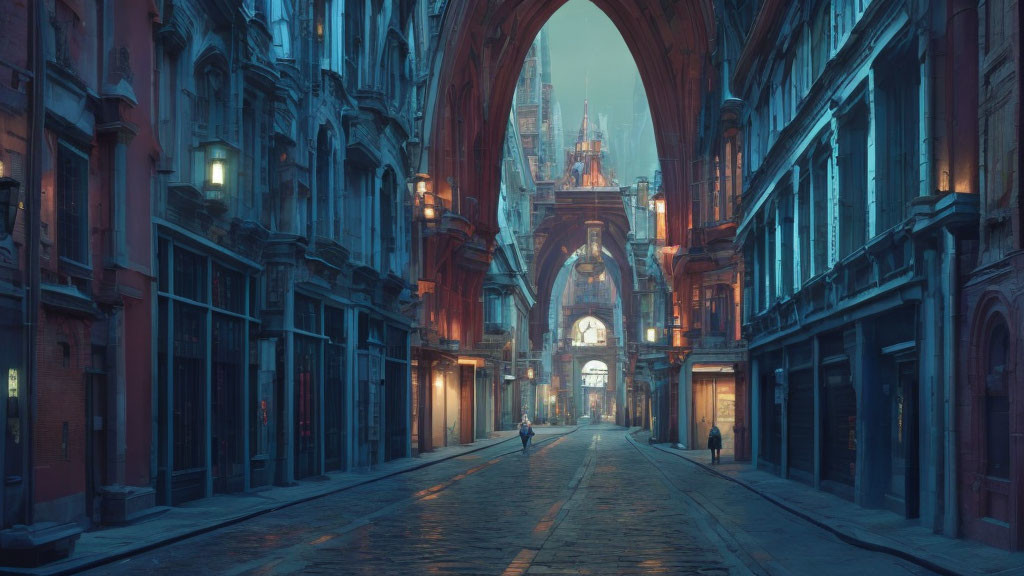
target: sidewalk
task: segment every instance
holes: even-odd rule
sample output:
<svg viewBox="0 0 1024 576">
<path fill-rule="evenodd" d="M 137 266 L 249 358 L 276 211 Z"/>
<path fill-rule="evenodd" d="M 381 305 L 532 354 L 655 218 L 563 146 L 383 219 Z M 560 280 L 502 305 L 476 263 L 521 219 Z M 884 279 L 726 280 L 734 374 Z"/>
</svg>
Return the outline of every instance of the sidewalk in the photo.
<svg viewBox="0 0 1024 576">
<path fill-rule="evenodd" d="M 888 510 L 869 509 L 797 481 L 785 479 L 765 471 L 755 469 L 750 463 L 736 463 L 731 455 L 722 454 L 722 463 L 711 465 L 710 450 L 679 450 L 668 444 L 654 444 L 653 448 L 684 458 L 722 477 L 740 484 L 782 508 L 830 532 L 850 544 L 895 555 L 941 574 L 1010 576 L 1024 574 L 1024 552 L 1010 552 L 967 540 L 950 538 L 933 532 Z M 646 433 L 633 435 L 642 443 L 646 443 Z"/>
<path fill-rule="evenodd" d="M 282 508 L 421 468 L 517 439 L 517 430 L 493 432 L 490 438 L 465 445 L 443 448 L 411 458 L 404 458 L 384 463 L 367 472 L 328 473 L 323 479 L 303 481 L 291 487 L 274 487 L 252 492 L 214 496 L 167 508 L 161 513 L 132 525 L 100 528 L 82 534 L 69 558 L 33 568 L 0 566 L 0 574 L 28 574 L 44 576 L 68 574 L 96 567 L 123 558 L 207 532 Z M 571 431 L 575 427 L 546 427 L 542 434 L 557 434 Z"/>
</svg>

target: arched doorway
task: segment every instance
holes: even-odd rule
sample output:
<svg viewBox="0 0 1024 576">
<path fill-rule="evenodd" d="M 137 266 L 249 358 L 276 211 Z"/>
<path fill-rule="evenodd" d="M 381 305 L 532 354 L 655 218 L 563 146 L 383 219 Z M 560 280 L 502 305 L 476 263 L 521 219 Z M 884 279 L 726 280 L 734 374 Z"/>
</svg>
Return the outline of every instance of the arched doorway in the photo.
<svg viewBox="0 0 1024 576">
<path fill-rule="evenodd" d="M 584 394 L 584 417 L 590 418 L 591 422 L 600 422 L 603 418 L 607 417 L 608 403 L 606 392 L 609 376 L 608 365 L 602 360 L 589 360 L 583 366 L 580 373 L 581 388 Z"/>
</svg>

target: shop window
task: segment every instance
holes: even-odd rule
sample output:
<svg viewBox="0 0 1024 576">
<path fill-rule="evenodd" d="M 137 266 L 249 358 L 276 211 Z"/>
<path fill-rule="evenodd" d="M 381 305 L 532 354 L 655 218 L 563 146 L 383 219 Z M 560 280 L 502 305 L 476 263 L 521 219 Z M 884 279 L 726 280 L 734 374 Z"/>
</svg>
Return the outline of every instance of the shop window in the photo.
<svg viewBox="0 0 1024 576">
<path fill-rule="evenodd" d="M 199 255 L 176 246 L 174 252 L 174 273 L 173 278 L 174 294 L 189 299 L 200 302 L 206 302 L 206 259 Z"/>
<path fill-rule="evenodd" d="M 245 285 L 244 276 L 240 273 L 226 268 L 220 264 L 214 263 L 212 269 L 211 293 L 213 306 L 241 314 L 245 312 Z"/>
<path fill-rule="evenodd" d="M 985 449 L 986 475 L 997 478 L 1009 479 L 1010 467 L 1010 452 L 1008 374 L 1008 358 L 1009 333 L 1005 323 L 1000 320 L 989 336 L 988 354 L 985 384 Z"/>
<path fill-rule="evenodd" d="M 57 199 L 58 244 L 60 257 L 82 264 L 87 264 L 89 260 L 88 241 L 88 158 L 80 152 L 61 142 L 57 151 L 57 175 L 56 179 Z"/>
<path fill-rule="evenodd" d="M 173 432 L 174 444 L 173 463 L 175 472 L 205 467 L 205 426 L 206 338 L 206 313 L 202 308 L 177 303 L 173 309 L 174 340 L 173 351 Z"/>
</svg>

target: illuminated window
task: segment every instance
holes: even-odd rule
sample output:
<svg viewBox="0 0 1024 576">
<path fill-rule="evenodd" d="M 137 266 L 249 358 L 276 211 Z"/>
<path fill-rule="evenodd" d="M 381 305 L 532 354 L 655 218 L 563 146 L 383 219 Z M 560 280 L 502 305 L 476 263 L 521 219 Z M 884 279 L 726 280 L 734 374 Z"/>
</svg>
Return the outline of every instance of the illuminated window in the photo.
<svg viewBox="0 0 1024 576">
<path fill-rule="evenodd" d="M 592 316 L 585 316 L 576 321 L 573 327 L 572 336 L 572 344 L 575 346 L 605 346 L 607 337 L 605 324 L 600 320 Z"/>
</svg>

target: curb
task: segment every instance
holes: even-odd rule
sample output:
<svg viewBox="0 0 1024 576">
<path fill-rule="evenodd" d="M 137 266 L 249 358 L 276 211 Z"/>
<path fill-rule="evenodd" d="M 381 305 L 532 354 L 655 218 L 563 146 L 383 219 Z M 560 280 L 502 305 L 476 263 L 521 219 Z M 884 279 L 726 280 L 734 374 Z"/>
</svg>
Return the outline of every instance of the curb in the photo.
<svg viewBox="0 0 1024 576">
<path fill-rule="evenodd" d="M 820 520 L 736 478 L 721 472 L 701 462 L 655 444 L 650 447 L 668 454 L 674 455 L 719 477 L 736 483 L 780 508 L 808 522 L 831 533 L 844 542 L 868 550 L 888 554 L 910 562 L 937 573 L 946 576 L 963 576 L 963 573 L 900 549 L 862 539 Z M 631 436 L 631 441 L 638 445 L 643 445 Z"/>
<path fill-rule="evenodd" d="M 355 483 L 329 490 L 325 492 L 296 499 L 227 519 L 158 541 L 129 548 L 107 556 L 52 571 L 47 571 L 45 565 L 36 569 L 7 566 L 0 567 L 0 575 L 29 575 L 64 576 L 92 569 L 201 535 L 269 513 L 366 485 L 378 481 L 424 468 L 459 457 L 497 446 L 513 440 L 517 440 L 518 436 L 514 435 L 493 443 L 411 466 L 372 478 L 368 478 Z M 580 429 L 578 425 L 560 435 L 568 435 Z"/>
</svg>

